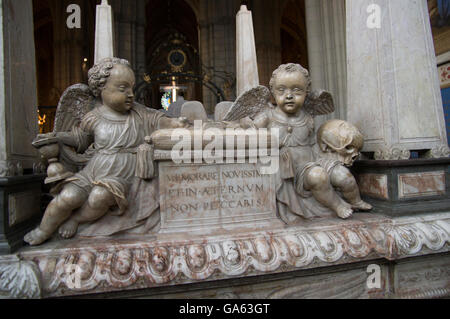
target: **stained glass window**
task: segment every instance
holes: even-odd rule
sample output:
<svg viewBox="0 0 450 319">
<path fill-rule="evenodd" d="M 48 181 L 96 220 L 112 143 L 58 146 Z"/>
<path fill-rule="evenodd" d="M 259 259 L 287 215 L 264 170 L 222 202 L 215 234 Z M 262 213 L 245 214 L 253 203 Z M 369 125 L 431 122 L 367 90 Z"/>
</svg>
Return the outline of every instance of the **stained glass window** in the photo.
<svg viewBox="0 0 450 319">
<path fill-rule="evenodd" d="M 172 93 L 169 91 L 164 93 L 161 99 L 161 103 L 162 107 L 166 110 L 168 110 L 170 105 L 172 104 Z"/>
</svg>

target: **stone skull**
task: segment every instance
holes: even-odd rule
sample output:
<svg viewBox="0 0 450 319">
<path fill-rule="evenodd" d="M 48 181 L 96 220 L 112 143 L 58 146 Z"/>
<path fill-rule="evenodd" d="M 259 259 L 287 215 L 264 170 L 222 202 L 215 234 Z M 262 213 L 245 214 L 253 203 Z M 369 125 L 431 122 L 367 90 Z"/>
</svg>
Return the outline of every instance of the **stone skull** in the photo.
<svg viewBox="0 0 450 319">
<path fill-rule="evenodd" d="M 323 124 L 318 130 L 317 137 L 318 145 L 322 152 L 327 153 L 333 153 L 334 156 L 346 166 L 351 166 L 353 163 L 359 156 L 364 143 L 364 138 L 360 131 L 353 125 L 343 120 L 332 120 Z"/>
</svg>

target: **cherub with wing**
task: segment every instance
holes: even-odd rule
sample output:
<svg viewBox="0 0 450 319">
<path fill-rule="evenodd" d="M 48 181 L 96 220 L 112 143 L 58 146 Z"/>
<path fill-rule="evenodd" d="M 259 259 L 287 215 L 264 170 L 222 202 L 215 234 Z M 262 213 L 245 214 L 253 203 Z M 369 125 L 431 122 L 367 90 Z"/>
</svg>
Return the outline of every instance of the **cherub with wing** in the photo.
<svg viewBox="0 0 450 319">
<path fill-rule="evenodd" d="M 115 58 L 108 58 L 99 62 L 88 71 L 89 86 L 78 84 L 67 89 L 60 101 L 57 113 L 54 132 L 48 135 L 39 135 L 34 144 L 37 147 L 54 142 L 60 145 L 59 159 L 66 168 L 73 171 L 72 176 L 64 179 L 55 189 L 57 194 L 48 206 L 40 225 L 25 236 L 24 240 L 31 245 L 38 245 L 49 239 L 57 229 L 63 238 L 73 237 L 77 233 L 78 225 L 96 221 L 106 215 L 111 208 L 118 207 L 118 215 L 123 214 L 130 204 L 127 198 L 134 179 L 139 173 L 136 169 L 139 164 L 137 157 L 140 146 L 145 145 L 145 137 L 160 128 L 174 128 L 187 126 L 185 119 L 169 119 L 162 113 L 134 102 L 135 75 L 127 60 Z"/>
<path fill-rule="evenodd" d="M 265 97 L 265 102 L 257 101 L 256 106 L 235 104 L 228 113 L 224 120 L 233 121 L 240 119 L 241 126 L 257 128 L 279 129 L 280 167 L 277 177 L 277 199 L 280 218 L 288 224 L 297 219 L 295 215 L 307 218 L 324 215 L 317 203 L 333 211 L 341 218 L 345 219 L 351 217 L 354 209 L 368 210 L 372 207 L 361 200 L 358 187 L 354 178 L 342 162 L 333 158 L 322 156 L 316 145 L 316 139 L 314 123 L 314 116 L 328 114 L 334 112 L 334 106 L 331 94 L 324 91 L 311 91 L 311 84 L 309 72 L 298 64 L 285 64 L 275 70 L 270 82 L 270 91 L 276 102 L 276 107 L 268 107 L 270 95 L 267 89 L 257 88 Z M 345 200 L 340 197 L 336 191 L 340 191 Z M 311 197 L 317 201 L 311 201 Z"/>
</svg>

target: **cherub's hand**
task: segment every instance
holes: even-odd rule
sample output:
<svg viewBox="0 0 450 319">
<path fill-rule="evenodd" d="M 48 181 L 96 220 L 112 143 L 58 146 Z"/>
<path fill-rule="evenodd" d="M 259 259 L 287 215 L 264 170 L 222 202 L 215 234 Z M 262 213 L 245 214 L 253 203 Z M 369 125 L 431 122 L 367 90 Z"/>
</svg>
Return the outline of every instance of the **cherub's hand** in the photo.
<svg viewBox="0 0 450 319">
<path fill-rule="evenodd" d="M 153 144 L 152 136 L 145 136 L 144 140 L 145 142 L 145 143 L 149 144 Z"/>
<path fill-rule="evenodd" d="M 52 132 L 53 133 L 42 134 L 38 134 L 34 140 L 33 139 L 32 145 L 36 148 L 41 148 L 41 147 L 53 144 L 57 144 L 58 142 L 58 137 L 56 133 Z"/>
<path fill-rule="evenodd" d="M 191 124 L 187 118 L 185 117 L 180 117 L 179 119 L 178 117 L 179 127 L 182 128 L 187 128 L 191 126 Z"/>
<path fill-rule="evenodd" d="M 184 128 L 188 128 L 190 125 L 189 120 L 188 122 L 187 118 L 181 117 L 177 119 L 167 117 L 163 117 L 160 121 L 160 129 L 171 129 Z"/>
<path fill-rule="evenodd" d="M 250 117 L 246 117 L 240 120 L 240 124 L 241 128 L 245 129 L 252 128 L 256 128 L 256 127 L 253 121 Z"/>
</svg>

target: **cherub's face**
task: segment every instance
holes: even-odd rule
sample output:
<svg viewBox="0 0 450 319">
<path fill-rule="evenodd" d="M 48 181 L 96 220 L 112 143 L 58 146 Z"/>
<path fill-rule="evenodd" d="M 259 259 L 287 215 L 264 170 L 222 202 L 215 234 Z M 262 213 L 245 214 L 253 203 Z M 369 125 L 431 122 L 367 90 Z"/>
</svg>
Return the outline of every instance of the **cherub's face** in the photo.
<svg viewBox="0 0 450 319">
<path fill-rule="evenodd" d="M 278 107 L 286 114 L 296 114 L 300 110 L 304 103 L 307 95 L 307 80 L 304 75 L 300 72 L 281 72 L 276 78 L 275 84 L 273 90 L 273 94 Z"/>
<path fill-rule="evenodd" d="M 134 102 L 134 95 L 133 90 L 135 83 L 135 79 L 134 72 L 128 67 L 124 65 L 118 64 L 113 67 L 111 71 L 104 88 L 101 93 L 102 102 L 107 106 L 116 111 L 121 113 L 125 113 L 129 111 L 132 107 Z"/>
</svg>

